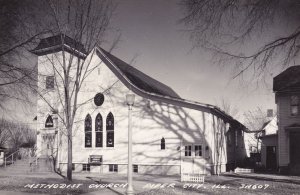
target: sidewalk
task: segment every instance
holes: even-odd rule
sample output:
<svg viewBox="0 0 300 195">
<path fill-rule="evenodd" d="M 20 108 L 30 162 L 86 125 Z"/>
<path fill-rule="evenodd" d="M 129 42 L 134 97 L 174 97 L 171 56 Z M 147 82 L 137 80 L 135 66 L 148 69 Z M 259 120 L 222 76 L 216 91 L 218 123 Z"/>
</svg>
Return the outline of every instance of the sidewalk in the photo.
<svg viewBox="0 0 300 195">
<path fill-rule="evenodd" d="M 245 178 L 259 180 L 267 181 L 280 182 L 291 183 L 296 184 L 300 184 L 300 176 L 293 176 L 279 175 L 273 174 L 255 173 L 224 173 L 223 176 L 235 178 Z"/>
<path fill-rule="evenodd" d="M 52 172 L 36 172 L 20 173 L 11 171 L 1 170 L 0 168 L 0 175 L 4 177 L 7 176 L 15 176 L 24 177 L 41 178 L 63 178 L 57 174 L 58 173 Z"/>
<path fill-rule="evenodd" d="M 20 192 L 12 191 L 8 191 L 0 190 L 0 194 L 3 195 L 34 195 L 32 193 Z M 44 194 L 39 194 L 42 195 Z"/>
</svg>

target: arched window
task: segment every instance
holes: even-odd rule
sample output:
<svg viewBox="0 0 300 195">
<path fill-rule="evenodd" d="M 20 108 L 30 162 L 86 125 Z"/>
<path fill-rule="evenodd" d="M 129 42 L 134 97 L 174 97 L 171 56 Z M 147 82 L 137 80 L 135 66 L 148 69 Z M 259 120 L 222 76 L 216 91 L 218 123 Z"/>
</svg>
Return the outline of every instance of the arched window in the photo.
<svg viewBox="0 0 300 195">
<path fill-rule="evenodd" d="M 53 117 L 52 119 L 51 115 L 49 115 L 46 120 L 45 125 L 46 128 L 53 127 L 54 127 L 53 121 Z"/>
<path fill-rule="evenodd" d="M 88 114 L 85 119 L 85 125 L 84 130 L 85 128 L 85 147 L 92 147 L 92 120 L 90 115 Z"/>
<path fill-rule="evenodd" d="M 165 139 L 163 137 L 161 140 L 161 150 L 165 150 Z"/>
<path fill-rule="evenodd" d="M 114 117 L 112 113 L 111 112 L 107 115 L 106 122 L 106 131 L 107 135 L 106 144 L 107 147 L 114 147 Z"/>
<path fill-rule="evenodd" d="M 96 142 L 96 147 L 103 147 L 103 122 L 101 114 L 99 113 L 96 117 L 95 122 L 95 126 Z"/>
</svg>

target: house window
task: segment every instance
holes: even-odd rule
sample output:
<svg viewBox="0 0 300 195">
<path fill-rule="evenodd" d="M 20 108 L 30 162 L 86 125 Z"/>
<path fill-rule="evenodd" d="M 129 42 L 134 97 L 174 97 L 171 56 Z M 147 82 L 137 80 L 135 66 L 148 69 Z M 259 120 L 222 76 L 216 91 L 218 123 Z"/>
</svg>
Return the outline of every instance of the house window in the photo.
<svg viewBox="0 0 300 195">
<path fill-rule="evenodd" d="M 109 167 L 109 172 L 118 172 L 118 165 L 116 164 L 110 164 Z"/>
<path fill-rule="evenodd" d="M 200 145 L 196 145 L 194 146 L 195 148 L 195 156 L 202 156 L 202 146 Z"/>
<path fill-rule="evenodd" d="M 185 156 L 191 156 L 192 146 L 191 145 L 187 145 L 186 147 L 185 145 Z"/>
<path fill-rule="evenodd" d="M 107 134 L 106 138 L 107 138 L 106 142 L 106 146 L 109 147 L 114 147 L 114 117 L 112 113 L 111 112 L 107 115 L 106 122 L 106 128 Z"/>
<path fill-rule="evenodd" d="M 46 120 L 45 124 L 45 128 L 54 127 L 53 120 L 53 118 L 49 115 Z"/>
<path fill-rule="evenodd" d="M 96 141 L 96 147 L 103 147 L 103 122 L 101 114 L 99 113 L 96 117 L 95 123 L 95 127 Z"/>
<path fill-rule="evenodd" d="M 72 171 L 76 170 L 75 169 L 75 165 L 76 164 L 72 163 Z"/>
<path fill-rule="evenodd" d="M 134 173 L 138 173 L 138 165 L 133 165 L 133 171 Z"/>
<path fill-rule="evenodd" d="M 83 164 L 82 169 L 84 171 L 90 171 L 90 164 Z"/>
<path fill-rule="evenodd" d="M 161 140 L 161 150 L 165 150 L 165 139 L 163 137 Z"/>
<path fill-rule="evenodd" d="M 47 76 L 46 79 L 46 89 L 54 89 L 54 76 Z"/>
<path fill-rule="evenodd" d="M 92 120 L 90 115 L 88 114 L 85 119 L 85 147 L 92 147 Z"/>
<path fill-rule="evenodd" d="M 292 96 L 291 97 L 291 116 L 297 116 L 299 113 L 299 97 L 295 95 L 294 95 Z"/>
</svg>

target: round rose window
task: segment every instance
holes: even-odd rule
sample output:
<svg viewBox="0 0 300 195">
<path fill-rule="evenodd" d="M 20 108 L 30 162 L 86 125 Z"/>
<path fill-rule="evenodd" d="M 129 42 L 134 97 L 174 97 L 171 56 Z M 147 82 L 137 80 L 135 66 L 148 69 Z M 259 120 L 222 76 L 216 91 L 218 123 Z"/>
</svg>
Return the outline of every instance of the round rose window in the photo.
<svg viewBox="0 0 300 195">
<path fill-rule="evenodd" d="M 96 94 L 94 98 L 94 102 L 96 106 L 101 106 L 103 104 L 104 100 L 104 95 L 101 93 L 97 93 L 99 94 Z"/>
</svg>

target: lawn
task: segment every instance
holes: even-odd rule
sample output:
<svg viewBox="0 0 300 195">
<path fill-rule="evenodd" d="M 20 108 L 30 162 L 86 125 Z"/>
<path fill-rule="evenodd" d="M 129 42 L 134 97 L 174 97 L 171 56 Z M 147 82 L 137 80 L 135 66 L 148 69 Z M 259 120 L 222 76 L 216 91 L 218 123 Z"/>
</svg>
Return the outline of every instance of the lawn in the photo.
<svg viewBox="0 0 300 195">
<path fill-rule="evenodd" d="M 231 174 L 224 176 L 207 176 L 203 184 L 183 183 L 179 182 L 179 177 L 175 177 L 140 175 L 135 175 L 134 180 L 134 185 L 137 194 L 144 195 L 168 194 L 173 195 L 192 194 L 274 194 L 286 195 L 291 194 L 300 194 L 300 178 L 292 179 L 265 178 L 259 175 L 251 177 Z M 81 194 L 94 191 L 97 191 L 97 194 L 104 194 L 118 192 L 115 194 L 125 193 L 125 188 L 116 187 L 106 188 L 99 187 L 99 185 L 104 185 L 108 183 L 113 183 L 126 184 L 126 176 L 116 174 L 112 175 L 102 175 L 99 177 L 74 176 L 75 179 L 71 182 L 59 177 L 53 177 L 49 178 L 26 176 L 0 176 L 0 190 L 11 191 L 27 192 L 39 194 Z M 94 187 L 98 185 L 98 188 L 91 188 L 92 185 Z"/>
<path fill-rule="evenodd" d="M 96 191 L 87 187 L 94 182 L 89 180 L 78 180 L 68 181 L 62 178 L 47 178 L 19 176 L 0 176 L 0 190 L 11 191 L 27 192 L 39 194 L 80 194 L 92 191 Z"/>
<path fill-rule="evenodd" d="M 238 194 L 236 195 L 245 194 L 274 194 L 283 195 L 296 194 L 300 194 L 300 181 L 294 181 L 279 180 L 259 177 L 255 178 L 251 178 L 240 176 L 232 175 L 233 176 L 213 176 L 207 177 L 205 182 L 203 184 L 199 184 L 185 183 L 176 185 L 175 188 L 171 188 L 153 189 L 146 192 L 138 193 L 144 195 L 168 194 L 173 195 L 192 194 Z"/>
</svg>

